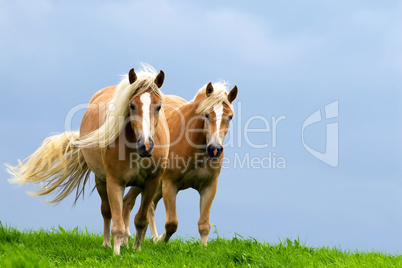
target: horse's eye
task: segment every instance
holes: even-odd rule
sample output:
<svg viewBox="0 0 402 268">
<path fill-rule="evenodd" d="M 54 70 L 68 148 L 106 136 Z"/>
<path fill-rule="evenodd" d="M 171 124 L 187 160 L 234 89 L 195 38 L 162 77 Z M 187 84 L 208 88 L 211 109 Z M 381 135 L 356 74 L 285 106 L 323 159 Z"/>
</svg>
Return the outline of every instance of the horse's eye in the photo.
<svg viewBox="0 0 402 268">
<path fill-rule="evenodd" d="M 135 104 L 131 102 L 130 103 L 130 108 L 133 110 L 137 109 L 136 108 Z"/>
<path fill-rule="evenodd" d="M 227 118 L 228 121 L 231 121 L 233 119 L 233 115 L 229 115 Z"/>
<path fill-rule="evenodd" d="M 160 104 L 156 106 L 156 111 L 160 111 L 162 107 L 162 105 Z"/>
<path fill-rule="evenodd" d="M 207 112 L 205 115 L 206 120 L 207 119 L 209 119 L 209 114 Z"/>
</svg>

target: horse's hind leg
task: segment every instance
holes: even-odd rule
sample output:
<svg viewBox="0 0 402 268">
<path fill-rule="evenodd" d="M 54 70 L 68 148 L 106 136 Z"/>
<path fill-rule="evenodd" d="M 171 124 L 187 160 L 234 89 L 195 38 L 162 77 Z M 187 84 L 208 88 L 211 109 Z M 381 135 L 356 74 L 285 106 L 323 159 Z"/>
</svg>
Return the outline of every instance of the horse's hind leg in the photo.
<svg viewBox="0 0 402 268">
<path fill-rule="evenodd" d="M 148 178 L 145 184 L 144 188 L 142 192 L 141 204 L 138 212 L 135 217 L 134 222 L 136 229 L 136 235 L 134 244 L 133 248 L 139 251 L 141 250 L 140 242 L 144 239 L 148 223 L 148 218 L 147 220 L 148 212 L 149 208 L 160 182 L 160 176 L 158 177 Z"/>
<path fill-rule="evenodd" d="M 178 222 L 176 210 L 176 203 L 177 187 L 169 181 L 167 180 L 162 182 L 162 186 L 163 200 L 165 205 L 166 213 L 165 232 L 160 236 L 153 241 L 157 242 L 160 241 L 168 242 L 170 238 L 176 231 L 178 226 Z"/>
<path fill-rule="evenodd" d="M 198 227 L 201 238 L 201 244 L 203 245 L 207 245 L 208 236 L 210 231 L 210 223 L 209 221 L 210 211 L 214 197 L 216 193 L 217 185 L 217 178 L 215 178 L 209 185 L 200 191 L 200 217 L 198 223 Z"/>
<path fill-rule="evenodd" d="M 103 244 L 104 247 L 111 247 L 110 236 L 110 228 L 111 216 L 111 212 L 108 199 L 106 187 L 106 182 L 99 179 L 99 177 L 95 176 L 95 178 L 96 188 L 101 198 L 101 212 L 103 217 L 104 223 Z"/>
<path fill-rule="evenodd" d="M 129 229 L 130 225 L 130 215 L 133 208 L 135 204 L 136 197 L 141 193 L 141 189 L 137 187 L 131 187 L 127 194 L 125 196 L 123 200 L 123 216 L 125 228 L 125 232 L 123 240 L 122 245 L 127 245 L 128 248 L 128 243 L 129 239 L 131 236 Z"/>
<path fill-rule="evenodd" d="M 154 242 L 157 242 L 158 235 L 156 226 L 155 221 L 155 211 L 158 203 L 162 197 L 162 185 L 160 184 L 156 193 L 154 196 L 153 201 L 150 206 L 149 209 L 148 214 L 148 218 L 151 234 L 152 238 Z"/>
</svg>

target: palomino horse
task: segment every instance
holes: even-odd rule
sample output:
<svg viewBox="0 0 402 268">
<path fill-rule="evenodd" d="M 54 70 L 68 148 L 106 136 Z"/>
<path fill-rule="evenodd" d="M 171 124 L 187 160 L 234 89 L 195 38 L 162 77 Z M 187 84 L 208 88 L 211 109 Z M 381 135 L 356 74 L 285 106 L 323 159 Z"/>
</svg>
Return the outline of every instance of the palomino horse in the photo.
<svg viewBox="0 0 402 268">
<path fill-rule="evenodd" d="M 112 233 L 114 241 L 114 253 L 119 254 L 121 245 L 127 243 L 130 235 L 128 229 L 123 220 L 122 211 L 124 190 L 126 186 L 135 186 L 140 188 L 143 194 L 140 207 L 134 221 L 137 232 L 133 248 L 140 250 L 140 243 L 144 238 L 148 222 L 147 215 L 153 197 L 160 183 L 164 168 L 159 163 L 168 156 L 168 148 L 169 134 L 164 112 L 161 108 L 163 96 L 160 90 L 164 80 L 164 74 L 162 70 L 158 75 L 151 66 L 143 65 L 144 69 L 136 74 L 132 68 L 129 73 L 117 86 L 107 87 L 97 92 L 92 98 L 81 124 L 80 132 L 67 132 L 47 138 L 39 149 L 22 163 L 15 167 L 8 166 L 8 170 L 15 178 L 10 181 L 22 184 L 29 182 L 43 184 L 41 190 L 33 194 L 39 196 L 50 194 L 58 190 L 58 194 L 52 202 L 60 202 L 76 188 L 76 201 L 83 192 L 91 170 L 95 175 L 96 187 L 101 198 L 101 210 L 104 221 L 104 246 L 111 246 L 110 237 L 110 223 L 113 218 Z M 148 162 L 144 164 L 143 159 L 147 158 Z"/>
<path fill-rule="evenodd" d="M 210 83 L 200 89 L 193 100 L 188 102 L 177 96 L 169 95 L 165 97 L 165 111 L 170 133 L 170 144 L 168 164 L 162 179 L 162 183 L 155 196 L 148 215 L 151 232 L 154 242 L 161 241 L 167 242 L 177 229 L 178 223 L 176 211 L 176 196 L 179 191 L 192 187 L 200 193 L 200 215 L 198 226 L 202 244 L 206 246 L 210 228 L 209 216 L 211 206 L 216 192 L 219 174 L 221 169 L 223 158 L 223 142 L 234 113 L 232 103 L 236 98 L 238 90 L 236 86 L 227 94 L 227 84 L 220 82 L 213 85 Z M 165 234 L 158 236 L 154 219 L 154 210 L 163 195 L 166 212 Z M 124 199 L 123 213 L 125 221 L 129 221 L 130 212 L 134 205 L 136 197 L 141 193 L 141 189 L 132 186 Z"/>
</svg>

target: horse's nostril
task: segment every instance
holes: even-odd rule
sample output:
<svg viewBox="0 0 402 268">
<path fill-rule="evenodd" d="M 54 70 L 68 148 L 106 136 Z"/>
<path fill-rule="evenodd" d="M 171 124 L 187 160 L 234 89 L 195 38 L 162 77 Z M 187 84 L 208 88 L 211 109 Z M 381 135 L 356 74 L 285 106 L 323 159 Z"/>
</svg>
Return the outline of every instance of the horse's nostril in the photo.
<svg viewBox="0 0 402 268">
<path fill-rule="evenodd" d="M 142 139 L 141 139 L 137 141 L 137 149 L 142 150 L 146 147 L 145 146 L 144 143 Z"/>
<path fill-rule="evenodd" d="M 152 150 L 154 147 L 154 142 L 151 138 L 149 141 L 150 146 L 150 150 Z"/>
<path fill-rule="evenodd" d="M 137 149 L 141 155 L 142 154 L 151 155 L 152 151 L 154 147 L 154 141 L 150 138 L 149 138 L 146 140 L 142 138 L 137 141 Z"/>
<path fill-rule="evenodd" d="M 207 146 L 207 151 L 208 157 L 214 159 L 219 158 L 223 150 L 223 147 L 221 145 L 215 144 L 211 144 Z"/>
</svg>

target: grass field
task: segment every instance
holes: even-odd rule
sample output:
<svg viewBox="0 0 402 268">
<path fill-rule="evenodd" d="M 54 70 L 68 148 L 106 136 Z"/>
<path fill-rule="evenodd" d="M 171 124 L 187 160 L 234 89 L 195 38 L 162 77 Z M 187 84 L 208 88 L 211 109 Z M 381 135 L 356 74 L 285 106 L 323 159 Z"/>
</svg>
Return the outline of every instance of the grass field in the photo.
<svg viewBox="0 0 402 268">
<path fill-rule="evenodd" d="M 121 256 L 114 256 L 112 249 L 102 248 L 102 236 L 74 230 L 67 231 L 60 227 L 51 230 L 23 231 L 4 226 L 0 224 L 0 267 L 123 267 L 135 266 L 144 267 L 210 267 L 222 266 L 227 267 L 241 266 L 262 267 L 402 267 L 402 256 L 396 256 L 375 252 L 345 252 L 336 248 L 313 248 L 302 245 L 297 241 L 287 240 L 278 244 L 261 243 L 253 239 L 245 239 L 239 236 L 229 240 L 220 238 L 209 241 L 208 247 L 201 247 L 199 240 L 188 240 L 174 239 L 168 243 L 154 244 L 148 239 L 142 243 L 142 252 L 136 252 L 131 247 L 134 239 L 130 239 L 130 249 L 122 248 Z"/>
</svg>

